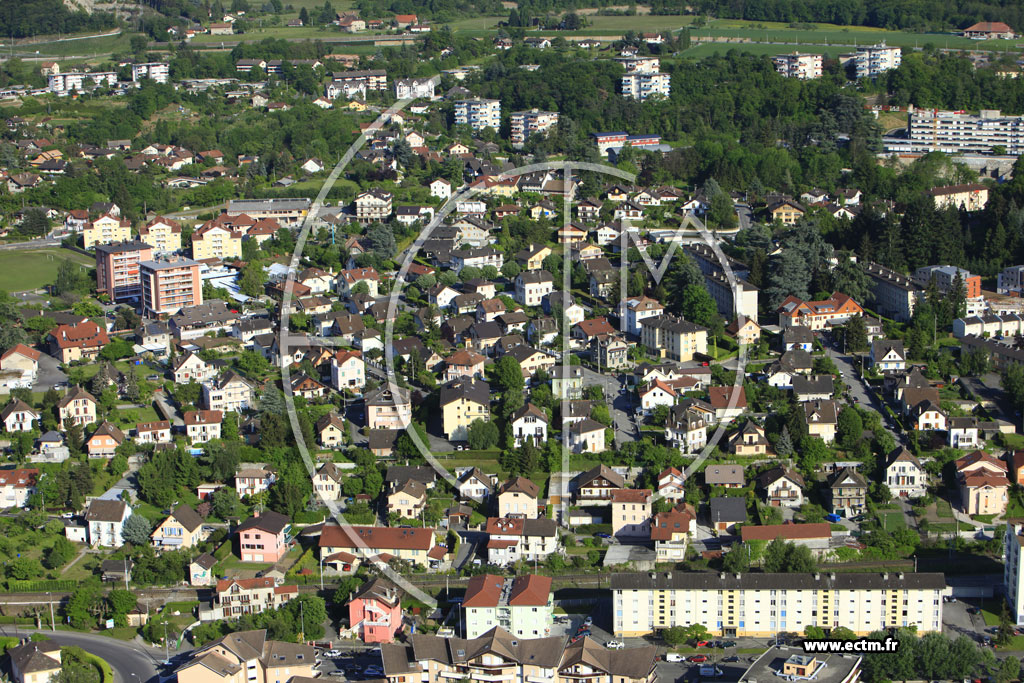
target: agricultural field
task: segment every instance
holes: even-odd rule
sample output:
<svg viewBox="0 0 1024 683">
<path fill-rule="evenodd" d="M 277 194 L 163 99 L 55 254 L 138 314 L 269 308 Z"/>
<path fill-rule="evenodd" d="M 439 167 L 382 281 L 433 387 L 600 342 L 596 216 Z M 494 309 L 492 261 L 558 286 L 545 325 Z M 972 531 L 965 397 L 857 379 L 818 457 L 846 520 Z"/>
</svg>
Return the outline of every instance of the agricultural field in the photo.
<svg viewBox="0 0 1024 683">
<path fill-rule="evenodd" d="M 15 53 L 30 59 L 39 58 L 54 58 L 58 61 L 65 59 L 88 59 L 111 54 L 117 52 L 129 50 L 129 36 L 123 32 L 116 36 L 96 37 L 84 37 L 98 34 L 91 32 L 80 38 L 70 37 L 50 37 L 41 40 L 34 38 L 29 41 L 17 41 L 13 48 Z M 10 50 L 10 45 L 3 45 Z"/>
<path fill-rule="evenodd" d="M 61 261 L 70 260 L 87 268 L 93 266 L 94 262 L 86 257 L 70 251 L 57 248 L 27 250 L 23 249 L 0 251 L 0 290 L 11 292 L 25 291 L 38 289 L 54 281 Z"/>
</svg>

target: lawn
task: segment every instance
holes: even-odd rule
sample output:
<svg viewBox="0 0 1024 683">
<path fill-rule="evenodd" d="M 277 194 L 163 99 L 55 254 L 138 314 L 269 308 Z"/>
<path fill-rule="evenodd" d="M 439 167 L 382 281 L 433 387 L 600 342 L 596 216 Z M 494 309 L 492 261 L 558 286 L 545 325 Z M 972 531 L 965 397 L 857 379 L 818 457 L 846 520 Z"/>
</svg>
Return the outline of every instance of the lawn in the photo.
<svg viewBox="0 0 1024 683">
<path fill-rule="evenodd" d="M 398 36 L 367 32 L 356 34 L 345 33 L 333 27 L 329 28 L 313 26 L 292 28 L 284 26 L 250 30 L 243 34 L 223 35 L 214 35 L 204 34 L 194 37 L 190 43 L 195 46 L 218 46 L 222 43 L 239 41 L 244 42 L 254 42 L 261 41 L 267 38 L 286 39 L 294 41 L 319 39 L 325 40 L 345 38 L 347 47 L 349 40 L 356 42 L 372 42 L 379 39 L 385 39 Z"/>
<path fill-rule="evenodd" d="M 130 49 L 129 36 L 123 32 L 119 35 L 106 37 L 74 39 L 68 40 L 66 36 L 61 39 L 35 42 L 22 42 L 14 47 L 16 52 L 28 53 L 38 51 L 40 57 L 47 56 L 67 59 L 96 57 Z M 82 35 L 97 35 L 105 32 L 99 31 L 91 31 Z"/>
<path fill-rule="evenodd" d="M 84 256 L 70 251 L 57 248 L 49 249 L 21 249 L 0 251 L 0 290 L 15 292 L 35 290 L 53 283 L 62 260 L 69 260 L 84 266 L 94 264 Z"/>
<path fill-rule="evenodd" d="M 737 50 L 757 55 L 774 55 L 791 51 L 784 46 L 768 44 L 750 43 L 720 43 L 714 42 L 695 45 L 680 53 L 683 56 L 696 59 L 701 59 L 716 55 L 725 54 L 731 50 Z M 813 46 L 812 52 L 833 56 L 849 51 L 849 49 L 841 46 Z"/>
<path fill-rule="evenodd" d="M 899 528 L 906 527 L 905 520 L 902 511 L 897 510 L 895 511 L 884 511 L 879 513 L 879 519 L 883 524 L 883 528 L 889 531 L 893 531 Z"/>
<path fill-rule="evenodd" d="M 935 506 L 936 517 L 942 519 L 952 519 L 954 518 L 950 503 L 944 499 L 938 499 Z"/>
</svg>

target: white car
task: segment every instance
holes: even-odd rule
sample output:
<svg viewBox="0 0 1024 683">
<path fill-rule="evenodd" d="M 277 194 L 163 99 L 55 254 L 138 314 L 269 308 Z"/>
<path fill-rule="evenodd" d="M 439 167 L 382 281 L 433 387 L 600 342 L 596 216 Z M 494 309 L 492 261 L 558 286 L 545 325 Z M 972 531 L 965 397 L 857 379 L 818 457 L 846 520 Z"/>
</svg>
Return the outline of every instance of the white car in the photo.
<svg viewBox="0 0 1024 683">
<path fill-rule="evenodd" d="M 670 662 L 686 662 L 686 656 L 676 653 L 670 653 L 665 654 L 665 661 Z"/>
<path fill-rule="evenodd" d="M 609 649 L 617 650 L 625 648 L 622 642 L 613 640 L 605 643 L 605 647 Z"/>
<path fill-rule="evenodd" d="M 339 650 L 335 649 L 331 649 L 323 653 L 323 656 L 331 659 L 341 657 L 343 653 Z"/>
</svg>

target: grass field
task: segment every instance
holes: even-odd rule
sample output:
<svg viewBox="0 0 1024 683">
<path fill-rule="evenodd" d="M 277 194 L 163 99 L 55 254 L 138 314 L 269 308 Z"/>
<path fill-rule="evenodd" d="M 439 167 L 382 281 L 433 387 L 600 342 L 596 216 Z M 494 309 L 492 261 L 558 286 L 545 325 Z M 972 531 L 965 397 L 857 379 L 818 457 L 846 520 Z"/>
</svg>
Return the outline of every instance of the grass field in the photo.
<svg viewBox="0 0 1024 683">
<path fill-rule="evenodd" d="M 345 33 L 333 27 L 303 27 L 291 28 L 285 26 L 252 29 L 243 34 L 225 35 L 214 35 L 204 34 L 196 36 L 192 39 L 191 44 L 199 46 L 206 45 L 218 45 L 223 42 L 256 42 L 269 38 L 283 38 L 296 41 L 351 37 L 356 40 L 366 42 L 393 37 L 385 34 L 362 33 L 356 34 Z"/>
<path fill-rule="evenodd" d="M 887 531 L 894 531 L 899 528 L 906 526 L 902 511 L 898 510 L 892 511 L 883 511 L 879 512 L 879 517 Z"/>
<path fill-rule="evenodd" d="M 87 267 L 93 265 L 92 261 L 77 253 L 57 248 L 34 250 L 8 250 L 0 251 L 0 289 L 12 292 L 34 290 L 54 282 L 60 262 L 66 259 Z"/>
<path fill-rule="evenodd" d="M 93 38 L 85 38 L 78 40 L 57 39 L 15 44 L 14 51 L 26 55 L 30 55 L 38 51 L 40 57 L 54 57 L 58 58 L 85 57 L 104 55 L 129 49 L 129 36 L 125 33 L 116 36 Z M 95 31 L 84 35 L 96 35 Z"/>
</svg>

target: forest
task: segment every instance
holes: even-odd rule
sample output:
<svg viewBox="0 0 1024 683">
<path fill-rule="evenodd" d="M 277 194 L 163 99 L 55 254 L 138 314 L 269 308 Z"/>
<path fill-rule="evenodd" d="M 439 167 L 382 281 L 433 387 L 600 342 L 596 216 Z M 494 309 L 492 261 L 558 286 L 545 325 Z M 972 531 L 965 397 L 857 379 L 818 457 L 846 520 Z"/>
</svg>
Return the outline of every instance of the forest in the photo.
<svg viewBox="0 0 1024 683">
<path fill-rule="evenodd" d="M 115 16 L 110 12 L 97 11 L 90 14 L 83 11 L 71 11 L 59 0 L 9 0 L 0 4 L 0 35 L 14 39 L 46 34 L 71 33 L 85 31 L 107 29 L 116 26 Z"/>
</svg>

